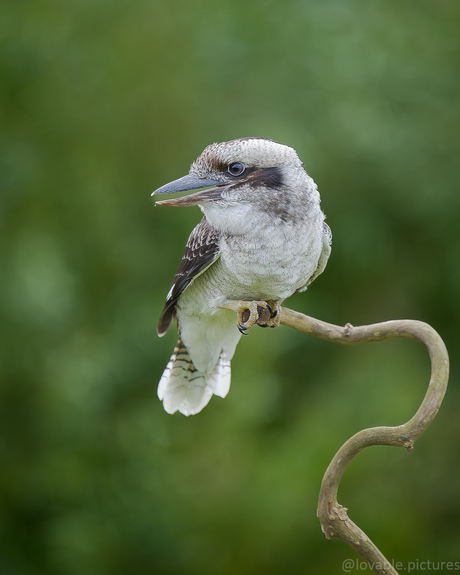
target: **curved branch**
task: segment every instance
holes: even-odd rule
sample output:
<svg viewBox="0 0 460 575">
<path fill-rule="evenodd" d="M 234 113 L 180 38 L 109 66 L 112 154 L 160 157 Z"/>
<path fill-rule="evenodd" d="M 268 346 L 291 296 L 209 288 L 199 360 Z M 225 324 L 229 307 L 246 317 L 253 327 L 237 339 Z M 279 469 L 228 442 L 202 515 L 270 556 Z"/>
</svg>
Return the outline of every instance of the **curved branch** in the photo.
<svg viewBox="0 0 460 575">
<path fill-rule="evenodd" d="M 381 426 L 362 430 L 350 438 L 338 451 L 331 462 L 323 478 L 320 493 L 317 513 L 323 532 L 329 541 L 334 537 L 342 539 L 367 561 L 375 573 L 397 575 L 396 571 L 379 550 L 359 527 L 348 518 L 347 509 L 339 504 L 337 500 L 338 486 L 343 474 L 351 461 L 362 449 L 375 445 L 384 445 L 402 447 L 411 450 L 415 442 L 428 427 L 439 409 L 446 391 L 449 371 L 449 363 L 447 351 L 443 341 L 434 329 L 428 324 L 415 320 L 397 320 L 355 327 L 350 324 L 341 327 L 318 320 L 286 308 L 281 308 L 281 324 L 332 342 L 351 345 L 395 338 L 410 338 L 419 340 L 426 346 L 431 360 L 431 376 L 427 392 L 416 414 L 405 424 L 394 427 Z"/>
<path fill-rule="evenodd" d="M 337 494 L 339 483 L 351 460 L 363 449 L 375 445 L 383 445 L 403 447 L 410 451 L 416 441 L 432 422 L 442 402 L 447 386 L 449 370 L 449 361 L 447 351 L 443 341 L 434 329 L 428 324 L 415 320 L 396 320 L 355 327 L 350 324 L 342 327 L 324 322 L 286 308 L 280 308 L 280 316 L 281 324 L 335 343 L 352 345 L 395 338 L 410 338 L 418 340 L 424 344 L 428 351 L 431 363 L 431 377 L 425 397 L 415 415 L 405 424 L 393 427 L 381 426 L 362 430 L 350 438 L 338 451 L 328 467 L 322 481 L 317 512 L 323 531 L 328 541 L 337 536 L 349 545 L 362 557 L 366 560 L 373 571 L 378 574 L 399 575 L 395 569 L 362 530 L 348 518 L 347 509 L 338 503 Z M 244 311 L 246 303 L 250 309 L 251 302 L 238 301 L 238 311 Z M 235 310 L 235 306 L 227 303 L 220 307 Z M 265 325 L 265 319 L 259 318 L 255 322 Z"/>
</svg>

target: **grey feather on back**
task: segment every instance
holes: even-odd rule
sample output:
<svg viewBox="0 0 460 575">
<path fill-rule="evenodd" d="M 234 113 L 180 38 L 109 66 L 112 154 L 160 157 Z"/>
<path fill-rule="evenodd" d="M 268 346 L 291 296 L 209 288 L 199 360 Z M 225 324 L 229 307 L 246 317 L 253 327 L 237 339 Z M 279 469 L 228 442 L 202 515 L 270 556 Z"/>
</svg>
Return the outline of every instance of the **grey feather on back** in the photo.
<svg viewBox="0 0 460 575">
<path fill-rule="evenodd" d="M 174 318 L 175 311 L 175 307 L 180 296 L 185 289 L 219 257 L 219 233 L 210 225 L 205 216 L 198 225 L 193 230 L 187 242 L 182 260 L 167 297 L 165 305 L 157 325 L 157 332 L 159 336 L 163 336 L 168 330 Z"/>
</svg>

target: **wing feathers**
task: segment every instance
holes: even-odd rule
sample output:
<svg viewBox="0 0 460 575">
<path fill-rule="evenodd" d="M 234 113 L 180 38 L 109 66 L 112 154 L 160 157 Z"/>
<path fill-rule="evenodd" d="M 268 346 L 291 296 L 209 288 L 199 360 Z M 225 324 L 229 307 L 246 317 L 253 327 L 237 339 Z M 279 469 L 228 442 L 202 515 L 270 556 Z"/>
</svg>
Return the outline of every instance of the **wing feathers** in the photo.
<svg viewBox="0 0 460 575">
<path fill-rule="evenodd" d="M 164 335 L 168 330 L 174 317 L 175 307 L 179 297 L 186 288 L 218 258 L 219 254 L 219 233 L 210 225 L 205 216 L 192 232 L 187 242 L 183 257 L 180 265 L 168 294 L 165 305 L 159 320 L 157 327 L 157 332 L 160 337 Z"/>
</svg>

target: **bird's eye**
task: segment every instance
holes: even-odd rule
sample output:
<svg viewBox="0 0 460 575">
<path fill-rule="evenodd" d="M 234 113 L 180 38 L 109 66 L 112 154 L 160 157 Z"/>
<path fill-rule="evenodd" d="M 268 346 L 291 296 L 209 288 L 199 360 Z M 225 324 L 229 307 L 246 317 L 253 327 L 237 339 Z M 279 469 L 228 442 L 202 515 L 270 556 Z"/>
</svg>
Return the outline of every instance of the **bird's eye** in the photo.
<svg viewBox="0 0 460 575">
<path fill-rule="evenodd" d="M 236 162 L 228 166 L 227 170 L 230 175 L 235 176 L 239 176 L 244 172 L 245 168 L 244 164 L 240 162 Z"/>
</svg>

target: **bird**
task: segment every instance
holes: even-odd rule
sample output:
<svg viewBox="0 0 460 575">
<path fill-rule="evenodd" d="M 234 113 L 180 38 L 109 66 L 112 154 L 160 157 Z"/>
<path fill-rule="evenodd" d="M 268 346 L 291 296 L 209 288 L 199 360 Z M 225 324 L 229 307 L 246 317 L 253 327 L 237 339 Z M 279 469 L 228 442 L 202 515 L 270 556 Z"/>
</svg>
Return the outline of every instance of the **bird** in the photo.
<svg viewBox="0 0 460 575">
<path fill-rule="evenodd" d="M 280 322 L 280 306 L 284 299 L 297 292 L 303 292 L 325 268 L 331 251 L 332 234 L 320 206 L 320 197 L 316 184 L 306 171 L 297 153 L 292 147 L 262 137 L 246 137 L 209 145 L 192 164 L 188 174 L 155 190 L 152 195 L 194 191 L 185 196 L 157 201 L 156 205 L 182 207 L 198 205 L 204 216 L 188 238 L 183 257 L 167 296 L 157 327 L 159 337 L 165 335 L 174 319 L 178 322 L 179 340 L 159 382 L 158 395 L 166 412 L 172 414 L 177 411 L 187 416 L 200 412 L 214 395 L 224 397 L 229 393 L 231 376 L 230 362 L 240 339 L 255 323 L 264 327 L 276 327 Z"/>
</svg>

